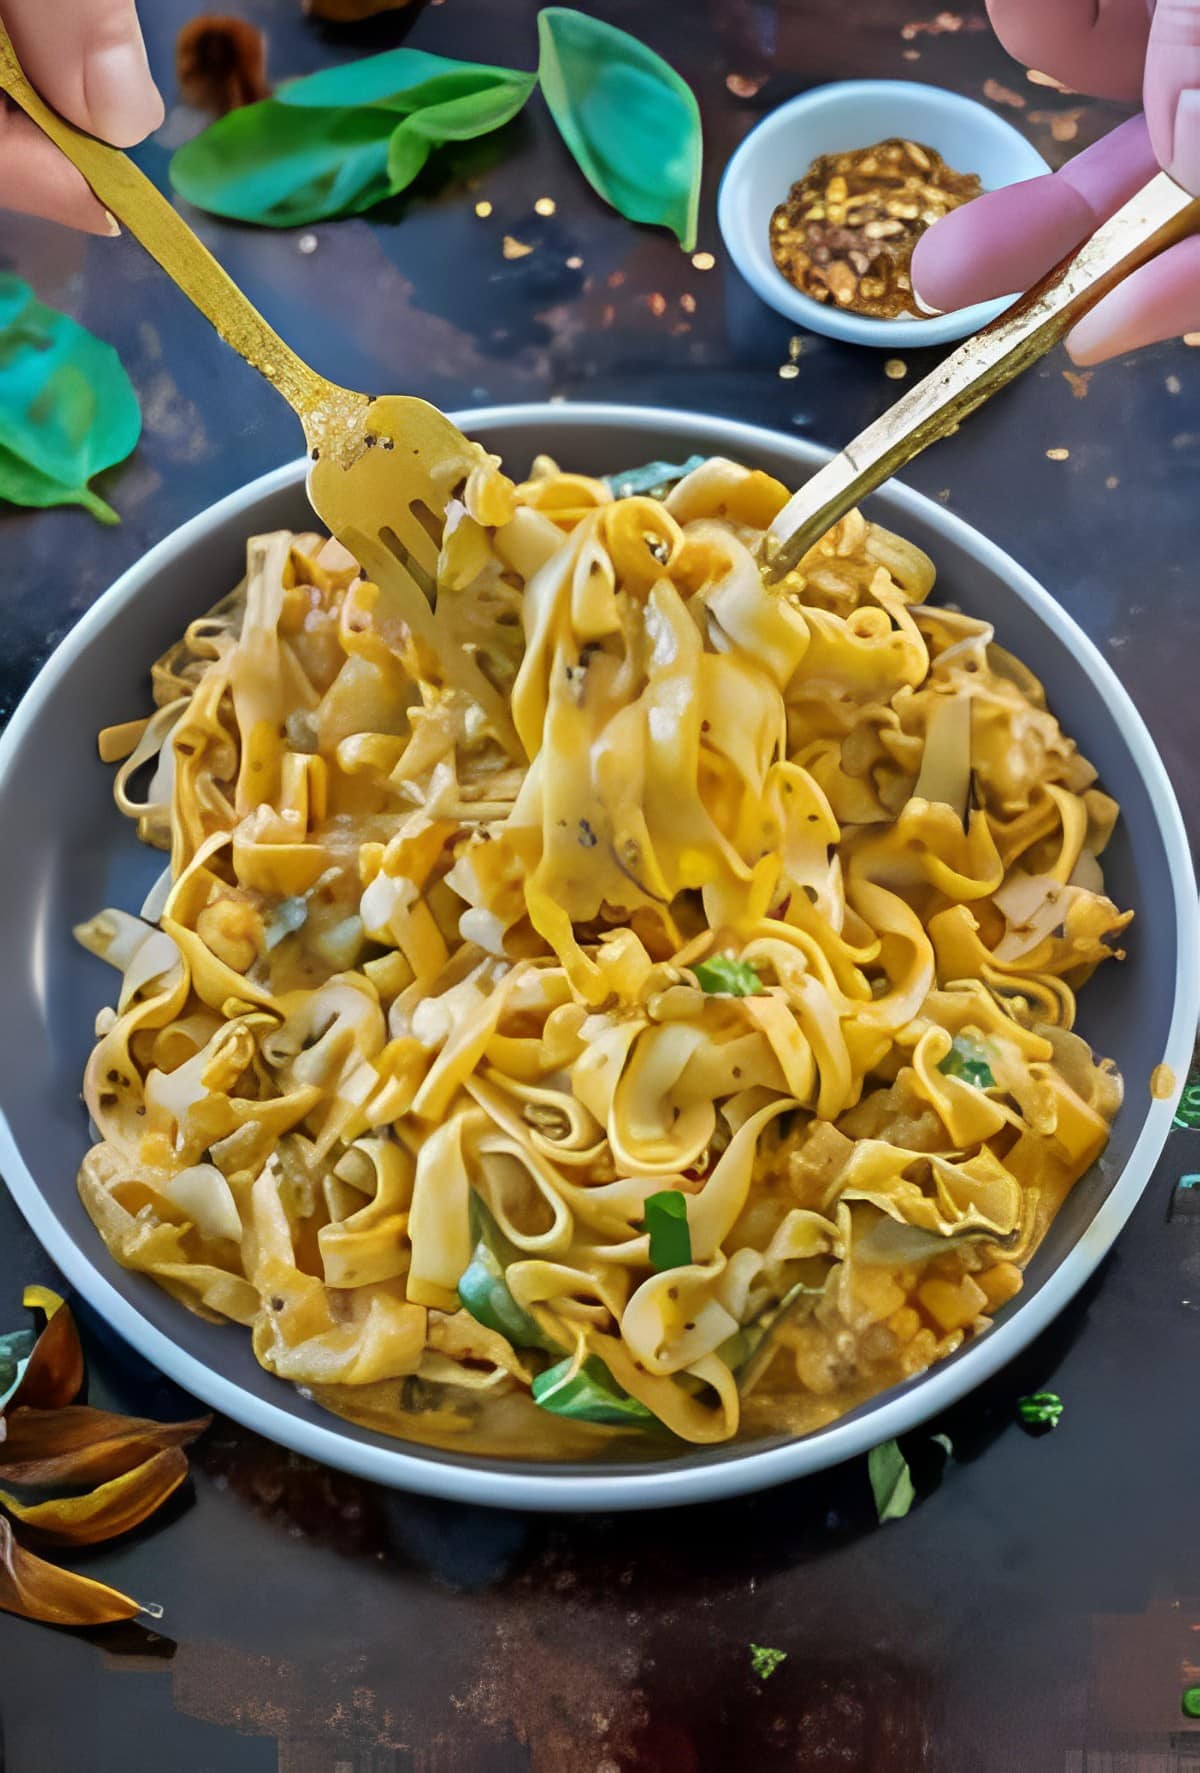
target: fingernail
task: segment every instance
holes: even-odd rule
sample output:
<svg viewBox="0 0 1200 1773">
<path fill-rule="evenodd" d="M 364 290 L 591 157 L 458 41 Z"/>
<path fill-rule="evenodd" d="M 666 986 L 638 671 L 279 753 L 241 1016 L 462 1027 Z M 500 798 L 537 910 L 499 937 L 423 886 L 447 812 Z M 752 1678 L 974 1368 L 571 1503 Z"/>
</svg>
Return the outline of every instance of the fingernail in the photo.
<svg viewBox="0 0 1200 1773">
<path fill-rule="evenodd" d="M 927 317 L 938 317 L 945 311 L 924 301 L 914 285 L 911 290 L 914 307 L 923 315 Z"/>
<path fill-rule="evenodd" d="M 104 213 L 109 235 L 111 237 L 119 237 L 122 232 L 120 225 L 114 215 L 109 210 L 105 209 Z"/>
<path fill-rule="evenodd" d="M 163 120 L 162 102 L 154 85 L 140 38 L 104 47 L 88 54 L 85 68 L 85 92 L 91 123 L 96 134 L 117 146 L 131 146 L 139 142 Z"/>
<path fill-rule="evenodd" d="M 1191 193 L 1200 195 L 1200 90 L 1190 89 L 1181 93 L 1176 108 L 1171 165 L 1166 169 L 1175 180 Z"/>
</svg>

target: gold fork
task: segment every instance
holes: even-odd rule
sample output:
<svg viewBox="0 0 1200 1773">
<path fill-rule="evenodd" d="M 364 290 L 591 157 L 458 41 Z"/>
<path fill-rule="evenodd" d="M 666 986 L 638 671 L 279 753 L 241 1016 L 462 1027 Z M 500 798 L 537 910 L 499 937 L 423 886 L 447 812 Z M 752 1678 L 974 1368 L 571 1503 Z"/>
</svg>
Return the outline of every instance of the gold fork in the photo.
<svg viewBox="0 0 1200 1773">
<path fill-rule="evenodd" d="M 319 518 L 350 552 L 380 592 L 380 618 L 399 617 L 417 639 L 437 657 L 447 683 L 468 693 L 482 708 L 495 734 L 514 756 L 522 755 L 506 701 L 484 674 L 470 651 L 450 641 L 437 620 L 437 565 L 447 506 L 473 470 L 489 458 L 429 402 L 402 395 L 369 396 L 340 386 L 319 375 L 278 336 L 170 204 L 126 155 L 75 128 L 46 105 L 25 76 L 6 33 L 0 24 L 0 86 L 74 163 L 98 197 L 246 362 L 259 371 L 292 407 L 303 427 L 309 459 L 308 496 Z"/>
<path fill-rule="evenodd" d="M 1161 171 L 1138 191 L 1094 233 L 992 322 L 967 340 L 804 484 L 773 521 L 764 549 L 764 575 L 770 582 L 781 578 L 834 523 L 929 444 L 952 433 L 964 418 L 1062 339 L 1075 322 L 1132 271 L 1175 242 L 1200 229 L 1200 203 Z"/>
</svg>

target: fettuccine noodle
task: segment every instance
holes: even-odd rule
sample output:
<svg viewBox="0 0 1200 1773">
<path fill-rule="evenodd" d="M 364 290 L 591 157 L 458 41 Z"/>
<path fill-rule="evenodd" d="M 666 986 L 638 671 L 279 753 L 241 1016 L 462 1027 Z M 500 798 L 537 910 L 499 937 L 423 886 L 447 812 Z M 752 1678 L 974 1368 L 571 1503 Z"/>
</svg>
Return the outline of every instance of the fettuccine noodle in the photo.
<svg viewBox="0 0 1200 1773">
<path fill-rule="evenodd" d="M 394 1434 L 475 1450 L 543 1457 L 585 1453 L 623 1433 L 650 1448 L 817 1427 L 986 1330 L 1070 1188 L 1102 1152 L 1122 1089 L 1074 1030 L 1076 994 L 1130 919 L 1105 896 L 1099 858 L 1118 815 L 1026 668 L 996 645 L 987 622 L 926 604 L 934 567 L 916 547 L 851 513 L 777 589 L 764 586 L 756 553 L 788 490 L 769 476 L 714 458 L 677 479 L 663 497 L 627 496 L 542 460 L 518 487 L 484 460 L 452 506 L 438 570 L 438 620 L 451 645 L 467 645 L 511 712 L 522 754 L 508 754 L 481 709 L 452 687 L 341 546 L 317 535 L 265 534 L 248 543 L 246 579 L 154 667 L 154 714 L 101 735 L 120 808 L 171 862 L 141 912 L 103 910 L 78 935 L 122 974 L 116 1006 L 101 1013 L 84 1091 L 96 1134 L 79 1190 L 111 1253 L 202 1315 L 248 1326 L 258 1361 L 336 1410 Z"/>
</svg>

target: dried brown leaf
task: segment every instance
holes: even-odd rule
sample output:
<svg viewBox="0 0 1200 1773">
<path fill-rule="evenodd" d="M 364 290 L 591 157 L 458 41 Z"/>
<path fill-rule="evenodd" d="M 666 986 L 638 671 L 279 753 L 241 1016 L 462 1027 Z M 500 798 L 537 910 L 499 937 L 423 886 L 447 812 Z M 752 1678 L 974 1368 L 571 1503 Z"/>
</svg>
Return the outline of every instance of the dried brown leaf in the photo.
<svg viewBox="0 0 1200 1773">
<path fill-rule="evenodd" d="M 180 29 L 176 41 L 176 77 L 180 93 L 187 104 L 221 115 L 266 98 L 271 90 L 266 76 L 266 41 L 262 32 L 244 20 L 232 16 L 204 14 L 192 19 Z"/>
<path fill-rule="evenodd" d="M 89 1626 L 133 1618 L 143 1609 L 137 1601 L 108 1586 L 78 1574 L 58 1568 L 24 1549 L 14 1538 L 10 1523 L 0 1516 L 0 1609 L 39 1622 L 69 1626 Z"/>
<path fill-rule="evenodd" d="M 22 1407 L 41 1410 L 55 1409 L 71 1404 L 81 1391 L 84 1378 L 84 1358 L 76 1326 L 69 1308 L 62 1304 L 49 1318 L 33 1349 L 19 1385 L 7 1403 L 6 1414 Z"/>
<path fill-rule="evenodd" d="M 6 1483 L 22 1485 L 100 1484 L 129 1472 L 166 1448 L 186 1446 L 208 1427 L 211 1417 L 182 1422 L 159 1422 L 113 1414 L 86 1406 L 74 1405 L 52 1410 L 20 1409 L 5 1416 L 6 1435 L 0 1443 L 0 1476 Z"/>
<path fill-rule="evenodd" d="M 0 1506 L 22 1524 L 50 1543 L 83 1545 L 101 1542 L 134 1529 L 151 1516 L 183 1482 L 188 1472 L 188 1457 L 179 1446 L 163 1449 L 140 1465 L 82 1495 L 27 1502 L 0 1487 Z"/>
</svg>

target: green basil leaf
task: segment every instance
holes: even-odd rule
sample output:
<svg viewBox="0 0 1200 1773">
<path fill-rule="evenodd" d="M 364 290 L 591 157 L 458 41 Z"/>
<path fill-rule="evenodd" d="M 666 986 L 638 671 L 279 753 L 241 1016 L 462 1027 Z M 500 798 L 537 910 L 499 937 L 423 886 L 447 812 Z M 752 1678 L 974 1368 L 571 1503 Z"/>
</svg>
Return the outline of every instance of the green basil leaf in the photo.
<svg viewBox="0 0 1200 1773">
<path fill-rule="evenodd" d="M 988 1061 L 986 1047 L 969 1036 L 961 1034 L 953 1038 L 951 1049 L 937 1067 L 940 1072 L 977 1088 L 985 1090 L 995 1087 L 995 1078 Z"/>
<path fill-rule="evenodd" d="M 1017 1414 L 1022 1424 L 1033 1429 L 1054 1429 L 1063 1415 L 1064 1405 L 1059 1395 L 1051 1391 L 1040 1391 L 1018 1399 Z"/>
<path fill-rule="evenodd" d="M 757 1645 L 752 1642 L 749 1647 L 753 1672 L 764 1681 L 770 1677 L 787 1657 L 787 1653 L 777 1648 Z"/>
<path fill-rule="evenodd" d="M 382 108 L 302 109 L 269 100 L 232 111 L 175 152 L 170 164 L 170 180 L 177 193 L 197 207 L 228 218 L 275 227 L 291 227 L 365 210 L 395 191 L 389 173 L 389 141 L 396 127 L 396 113 Z M 427 155 L 428 147 L 407 175 L 411 180 Z"/>
<path fill-rule="evenodd" d="M 390 193 L 397 194 L 408 186 L 422 169 L 431 151 L 431 143 L 409 128 L 409 120 L 403 120 L 394 129 L 388 143 L 386 164 Z"/>
<path fill-rule="evenodd" d="M 231 112 L 177 151 L 170 166 L 172 184 L 182 197 L 213 214 L 269 226 L 288 227 L 360 212 L 407 187 L 420 172 L 433 146 L 486 134 L 510 120 L 524 105 L 537 78 L 532 74 L 400 49 L 328 69 L 284 87 L 275 98 Z"/>
<path fill-rule="evenodd" d="M 607 483 L 614 497 L 618 499 L 638 495 L 661 497 L 677 482 L 704 464 L 709 458 L 699 454 L 689 457 L 684 463 L 674 464 L 658 461 L 607 476 Z"/>
<path fill-rule="evenodd" d="M 658 1272 L 692 1263 L 692 1251 L 686 1196 L 678 1190 L 667 1190 L 648 1197 L 645 1202 L 643 1228 L 649 1235 L 649 1264 Z"/>
<path fill-rule="evenodd" d="M 564 1360 L 535 1377 L 531 1388 L 534 1401 L 541 1407 L 557 1415 L 575 1420 L 609 1425 L 644 1428 L 656 1426 L 659 1421 L 649 1409 L 618 1386 L 602 1362 L 595 1356 L 589 1358 L 572 1374 L 572 1359 Z"/>
<path fill-rule="evenodd" d="M 556 1354 L 561 1353 L 561 1348 L 546 1336 L 534 1318 L 517 1302 L 507 1284 L 500 1259 L 482 1238 L 458 1284 L 459 1299 L 464 1309 L 479 1323 L 505 1337 L 514 1349 L 533 1348 Z"/>
<path fill-rule="evenodd" d="M 468 140 L 493 131 L 509 121 L 522 109 L 536 83 L 536 74 L 496 69 L 487 71 L 498 77 L 478 87 L 467 86 L 458 94 L 449 93 L 439 102 L 426 101 L 406 117 L 404 126 L 436 144 L 453 140 Z"/>
<path fill-rule="evenodd" d="M 738 996 L 749 996 L 759 994 L 762 988 L 761 980 L 753 965 L 729 955 L 717 955 L 694 965 L 690 968 L 705 993 Z"/>
<path fill-rule="evenodd" d="M 629 220 L 670 227 L 686 252 L 695 246 L 702 154 L 700 113 L 692 90 L 668 64 L 630 34 L 572 9 L 550 6 L 539 13 L 539 76 L 548 107 L 573 157 L 596 192 Z"/>
<path fill-rule="evenodd" d="M 382 105 L 396 112 L 406 113 L 524 81 L 526 98 L 534 83 L 535 75 L 485 64 L 477 64 L 406 48 L 399 48 L 325 69 L 281 87 L 274 96 L 279 103 L 298 108 L 347 108 Z"/>
<path fill-rule="evenodd" d="M 0 499 L 16 504 L 40 507 L 78 502 L 105 522 L 118 521 L 110 506 L 87 486 L 92 476 L 128 457 L 140 436 L 141 418 L 136 395 L 115 351 L 69 317 L 39 302 L 27 284 L 12 274 L 0 273 Z"/>
<path fill-rule="evenodd" d="M 908 1463 L 895 1440 L 890 1440 L 872 1449 L 868 1456 L 868 1469 L 879 1522 L 902 1518 L 908 1513 L 915 1499 L 915 1491 Z"/>
<path fill-rule="evenodd" d="M 401 119 L 394 130 L 388 148 L 388 173 L 393 193 L 404 188 L 421 168 L 432 147 L 450 141 L 468 140 L 490 132 L 511 120 L 525 104 L 537 77 L 531 74 L 505 74 L 503 70 L 494 71 L 504 79 L 481 89 L 463 91 L 460 95 L 426 105 Z"/>
</svg>

